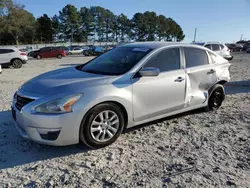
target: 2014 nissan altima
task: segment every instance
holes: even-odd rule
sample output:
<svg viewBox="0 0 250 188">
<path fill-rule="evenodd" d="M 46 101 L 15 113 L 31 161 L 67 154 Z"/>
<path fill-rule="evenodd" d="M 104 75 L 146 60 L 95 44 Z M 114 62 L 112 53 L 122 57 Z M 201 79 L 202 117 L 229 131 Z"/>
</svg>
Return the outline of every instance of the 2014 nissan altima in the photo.
<svg viewBox="0 0 250 188">
<path fill-rule="evenodd" d="M 83 65 L 52 71 L 38 76 L 28 81 L 13 95 L 12 112 L 16 127 L 22 137 L 41 143 L 51 145 L 67 145 L 82 142 L 92 148 L 98 148 L 106 146 L 112 143 L 117 139 L 124 129 L 158 119 L 198 108 L 203 108 L 207 110 L 219 108 L 223 101 L 225 96 L 223 84 L 229 81 L 229 70 L 230 64 L 227 60 L 208 49 L 197 45 L 176 43 L 154 42 L 132 43 L 117 47 Z"/>
</svg>

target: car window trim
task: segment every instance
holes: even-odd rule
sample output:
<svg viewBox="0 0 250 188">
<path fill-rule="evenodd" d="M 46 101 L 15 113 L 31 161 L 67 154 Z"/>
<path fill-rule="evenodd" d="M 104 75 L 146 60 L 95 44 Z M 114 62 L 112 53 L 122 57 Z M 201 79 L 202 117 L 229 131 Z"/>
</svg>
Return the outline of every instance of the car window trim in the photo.
<svg viewBox="0 0 250 188">
<path fill-rule="evenodd" d="M 171 72 L 179 70 L 183 70 L 184 68 L 183 59 L 181 50 L 182 46 L 165 46 L 163 47 L 162 47 L 156 50 L 153 50 L 139 61 L 138 63 L 140 63 L 140 61 L 144 61 L 142 65 L 135 71 L 133 73 L 130 79 L 138 78 L 137 77 L 137 76 L 139 72 L 143 67 L 152 57 L 158 53 L 163 50 L 174 48 L 179 48 L 180 58 L 180 68 L 175 70 L 166 71 L 160 72 L 160 74 L 162 73 Z"/>
<path fill-rule="evenodd" d="M 201 67 L 206 66 L 211 64 L 210 61 L 207 51 L 207 50 L 199 48 L 192 47 L 188 47 L 187 46 L 183 47 L 184 63 L 185 61 L 184 67 L 185 71 L 187 69 L 192 69 L 193 68 L 203 66 Z M 199 49 L 205 51 L 205 52 L 207 56 L 208 64 L 204 65 L 198 65 L 190 67 L 187 67 L 186 64 L 186 60 L 185 55 L 184 48 L 190 48 Z"/>
<path fill-rule="evenodd" d="M 182 66 L 181 59 L 181 52 L 180 47 L 169 47 L 171 48 L 166 48 L 161 50 L 157 52 L 157 54 L 154 54 L 154 56 L 155 56 L 159 53 L 164 50 L 176 48 L 180 49 L 179 50 L 179 54 L 180 66 L 179 65 L 180 68 L 179 69 L 164 71 L 160 71 L 160 75 L 162 73 L 174 71 L 183 69 L 182 68 L 181 64 Z M 153 58 L 153 56 L 152 57 L 151 56 L 149 60 L 147 60 L 148 62 L 151 58 Z M 143 67 L 147 62 L 142 66 L 143 69 Z"/>
</svg>

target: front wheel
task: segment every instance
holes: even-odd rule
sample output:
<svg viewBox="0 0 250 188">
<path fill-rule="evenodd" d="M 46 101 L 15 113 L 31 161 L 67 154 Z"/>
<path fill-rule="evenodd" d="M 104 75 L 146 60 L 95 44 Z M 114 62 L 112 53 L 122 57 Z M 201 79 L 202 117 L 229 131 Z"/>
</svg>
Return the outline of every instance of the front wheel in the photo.
<svg viewBox="0 0 250 188">
<path fill-rule="evenodd" d="M 119 136 L 121 133 L 124 127 L 124 117 L 122 112 L 120 108 L 116 105 L 112 103 L 104 103 L 94 107 L 94 108 L 90 110 L 83 121 L 81 125 L 80 132 L 80 140 L 88 146 L 92 148 L 101 148 L 109 145 L 116 141 Z"/>
<path fill-rule="evenodd" d="M 208 102 L 208 104 L 206 108 L 205 106 L 205 111 L 215 110 L 219 108 L 222 104 L 222 103 L 225 98 L 225 94 L 224 87 L 222 85 L 218 84 L 214 86 L 214 88 L 209 97 Z"/>
<path fill-rule="evenodd" d="M 39 56 L 41 55 L 37 55 L 36 59 L 37 58 L 39 60 L 43 57 Z"/>
<path fill-rule="evenodd" d="M 58 55 L 57 56 L 58 59 L 62 59 L 62 55 L 60 54 Z"/>
</svg>

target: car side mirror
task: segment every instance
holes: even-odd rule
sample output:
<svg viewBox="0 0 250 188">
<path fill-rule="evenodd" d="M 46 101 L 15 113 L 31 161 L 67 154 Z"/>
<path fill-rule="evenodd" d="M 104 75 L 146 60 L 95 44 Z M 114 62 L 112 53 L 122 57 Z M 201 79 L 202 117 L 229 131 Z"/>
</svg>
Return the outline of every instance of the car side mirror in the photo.
<svg viewBox="0 0 250 188">
<path fill-rule="evenodd" d="M 145 67 L 147 68 L 143 68 L 143 69 L 139 71 L 140 76 L 145 77 L 149 77 L 158 76 L 160 72 L 161 71 L 157 68 L 151 67 Z"/>
</svg>

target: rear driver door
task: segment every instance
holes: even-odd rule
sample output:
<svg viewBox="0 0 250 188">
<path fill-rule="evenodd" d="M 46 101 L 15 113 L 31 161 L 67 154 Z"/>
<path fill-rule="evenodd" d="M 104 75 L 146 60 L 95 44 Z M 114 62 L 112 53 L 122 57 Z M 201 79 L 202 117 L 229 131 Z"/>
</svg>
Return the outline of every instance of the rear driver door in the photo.
<svg viewBox="0 0 250 188">
<path fill-rule="evenodd" d="M 185 102 L 185 106 L 190 106 L 201 105 L 207 99 L 208 95 L 208 90 L 216 83 L 217 79 L 215 65 L 209 62 L 209 58 L 208 54 L 205 50 L 197 48 L 189 47 L 184 47 L 183 50 L 184 50 L 185 62 L 186 84 L 187 82 L 186 91 Z"/>
</svg>

